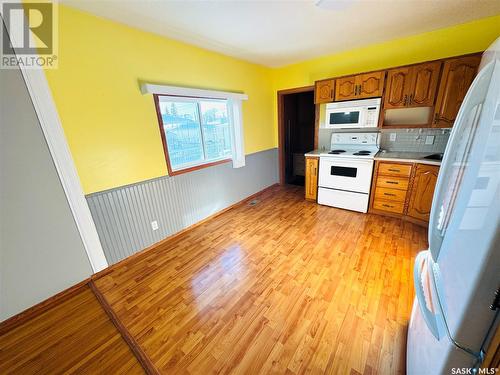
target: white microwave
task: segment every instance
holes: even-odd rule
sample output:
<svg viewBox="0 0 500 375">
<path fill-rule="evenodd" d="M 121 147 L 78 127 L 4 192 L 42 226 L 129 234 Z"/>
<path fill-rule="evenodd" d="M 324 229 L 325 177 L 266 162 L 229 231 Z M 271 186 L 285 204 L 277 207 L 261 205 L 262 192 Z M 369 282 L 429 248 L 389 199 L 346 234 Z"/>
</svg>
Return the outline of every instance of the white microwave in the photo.
<svg viewBox="0 0 500 375">
<path fill-rule="evenodd" d="M 332 129 L 370 128 L 377 127 L 380 113 L 381 98 L 370 98 L 372 99 L 367 99 L 330 103 L 326 105 L 326 115 L 324 125 L 325 128 Z"/>
</svg>

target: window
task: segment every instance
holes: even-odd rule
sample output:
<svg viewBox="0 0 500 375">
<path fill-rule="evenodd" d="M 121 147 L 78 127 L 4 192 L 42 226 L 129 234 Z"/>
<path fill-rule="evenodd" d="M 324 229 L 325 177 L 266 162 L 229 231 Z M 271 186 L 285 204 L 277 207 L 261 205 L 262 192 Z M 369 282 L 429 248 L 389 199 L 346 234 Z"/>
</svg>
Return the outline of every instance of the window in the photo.
<svg viewBox="0 0 500 375">
<path fill-rule="evenodd" d="M 160 115 L 160 125 L 167 155 L 170 173 L 208 164 L 212 165 L 217 162 L 229 161 L 232 157 L 232 138 L 229 117 L 229 113 L 227 100 L 217 99 L 190 98 L 167 96 L 157 96 L 157 108 Z"/>
<path fill-rule="evenodd" d="M 232 160 L 233 168 L 239 168 L 245 166 L 242 114 L 242 101 L 247 100 L 248 96 L 241 93 L 219 91 L 142 83 L 140 91 L 144 94 L 153 94 L 169 175 L 174 175 Z"/>
</svg>

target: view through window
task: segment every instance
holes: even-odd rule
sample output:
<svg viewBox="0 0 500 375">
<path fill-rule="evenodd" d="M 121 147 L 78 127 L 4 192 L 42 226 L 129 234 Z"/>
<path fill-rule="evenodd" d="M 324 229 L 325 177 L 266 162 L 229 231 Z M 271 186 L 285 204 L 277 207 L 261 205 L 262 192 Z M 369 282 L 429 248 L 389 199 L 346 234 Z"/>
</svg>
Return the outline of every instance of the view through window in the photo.
<svg viewBox="0 0 500 375">
<path fill-rule="evenodd" d="M 158 100 L 162 123 L 162 127 L 167 145 L 169 159 L 172 170 L 179 170 L 211 162 L 230 158 L 232 152 L 227 100 L 191 98 L 182 98 L 162 96 Z"/>
</svg>

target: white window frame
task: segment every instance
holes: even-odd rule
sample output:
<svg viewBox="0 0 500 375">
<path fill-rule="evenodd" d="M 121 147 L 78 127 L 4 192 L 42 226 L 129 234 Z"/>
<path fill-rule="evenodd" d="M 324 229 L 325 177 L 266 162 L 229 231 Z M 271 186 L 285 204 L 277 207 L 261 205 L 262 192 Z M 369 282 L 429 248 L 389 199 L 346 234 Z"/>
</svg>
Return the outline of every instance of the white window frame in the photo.
<svg viewBox="0 0 500 375">
<path fill-rule="evenodd" d="M 248 100 L 248 96 L 244 94 L 239 93 L 201 89 L 143 83 L 141 89 L 142 94 L 155 94 L 165 96 L 178 96 L 180 100 L 191 99 L 195 100 L 204 99 L 223 99 L 227 101 L 229 122 L 232 140 L 232 153 L 231 157 L 233 168 L 239 168 L 245 166 L 244 136 L 243 129 L 242 106 L 242 101 Z M 208 161 L 203 163 L 197 163 L 196 165 L 210 164 L 214 161 Z"/>
</svg>

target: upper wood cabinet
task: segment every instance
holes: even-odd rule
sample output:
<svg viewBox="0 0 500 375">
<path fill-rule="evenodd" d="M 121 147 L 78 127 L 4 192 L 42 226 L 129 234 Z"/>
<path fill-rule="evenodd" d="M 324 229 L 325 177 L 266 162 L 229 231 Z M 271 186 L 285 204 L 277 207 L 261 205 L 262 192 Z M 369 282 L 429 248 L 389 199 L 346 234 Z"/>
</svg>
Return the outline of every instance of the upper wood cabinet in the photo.
<svg viewBox="0 0 500 375">
<path fill-rule="evenodd" d="M 337 78 L 337 84 L 335 88 L 335 100 L 338 101 L 345 100 L 349 100 L 355 98 L 357 93 L 356 76 L 351 76 L 347 77 Z"/>
<path fill-rule="evenodd" d="M 466 93 L 472 82 L 477 72 L 481 57 L 480 55 L 452 59 L 445 61 L 437 98 L 432 127 L 451 127 L 453 124 Z"/>
<path fill-rule="evenodd" d="M 416 168 L 411 189 L 407 213 L 407 215 L 420 220 L 429 221 L 434 191 L 439 171 L 439 167 L 430 165 L 418 164 Z"/>
<path fill-rule="evenodd" d="M 379 71 L 370 73 L 362 74 L 356 76 L 356 82 L 358 85 L 358 93 L 356 97 L 361 99 L 363 98 L 378 97 L 382 96 L 383 92 L 386 71 Z"/>
<path fill-rule="evenodd" d="M 386 109 L 393 108 L 412 107 L 433 106 L 434 104 L 441 66 L 441 62 L 439 61 L 392 69 L 388 71 L 387 84 L 385 95 L 384 108 Z"/>
<path fill-rule="evenodd" d="M 375 97 L 382 96 L 384 85 L 385 75 L 385 71 L 378 71 L 376 72 L 366 73 L 353 76 L 341 77 L 336 80 L 335 95 L 335 100 L 338 101 Z"/>
<path fill-rule="evenodd" d="M 431 62 L 417 65 L 413 67 L 413 73 L 411 93 L 409 97 L 409 106 L 413 107 L 422 106 L 433 106 L 435 99 L 442 62 Z"/>
<path fill-rule="evenodd" d="M 384 108 L 394 108 L 405 107 L 407 104 L 408 91 L 409 93 L 411 89 L 411 77 L 412 69 L 409 67 L 404 67 L 400 68 L 392 69 L 388 71 L 387 80 L 387 84 L 385 94 Z"/>
<path fill-rule="evenodd" d="M 318 104 L 332 102 L 334 99 L 334 94 L 335 80 L 331 79 L 316 81 L 315 84 L 315 104 Z"/>
</svg>

